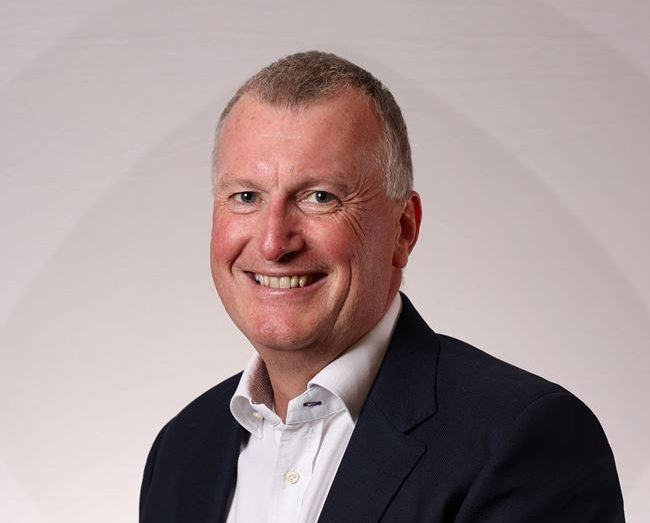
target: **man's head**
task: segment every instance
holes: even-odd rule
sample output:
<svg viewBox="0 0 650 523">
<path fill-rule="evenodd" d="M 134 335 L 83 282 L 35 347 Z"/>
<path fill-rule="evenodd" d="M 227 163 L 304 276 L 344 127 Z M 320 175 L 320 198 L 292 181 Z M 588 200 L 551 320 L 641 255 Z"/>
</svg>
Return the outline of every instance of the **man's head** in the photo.
<svg viewBox="0 0 650 523">
<path fill-rule="evenodd" d="M 284 351 L 309 350 L 326 363 L 373 327 L 385 312 L 401 283 L 401 273 L 417 238 L 421 214 L 418 195 L 412 191 L 411 161 L 406 130 L 399 108 L 390 94 L 371 74 L 333 55 L 315 52 L 292 55 L 269 66 L 245 83 L 225 109 L 218 128 L 214 167 L 214 206 L 211 260 L 214 282 L 229 315 L 255 346 Z"/>
</svg>

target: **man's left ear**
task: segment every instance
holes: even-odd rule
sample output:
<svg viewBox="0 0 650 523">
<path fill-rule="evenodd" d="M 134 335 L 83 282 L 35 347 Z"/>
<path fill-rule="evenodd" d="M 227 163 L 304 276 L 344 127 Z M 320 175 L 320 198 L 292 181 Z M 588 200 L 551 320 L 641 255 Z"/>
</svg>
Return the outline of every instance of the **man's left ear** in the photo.
<svg viewBox="0 0 650 523">
<path fill-rule="evenodd" d="M 414 247 L 418 238 L 422 215 L 421 201 L 418 192 L 412 191 L 405 203 L 401 214 L 399 218 L 399 226 L 393 258 L 393 267 L 403 269 L 407 264 L 409 255 Z"/>
</svg>

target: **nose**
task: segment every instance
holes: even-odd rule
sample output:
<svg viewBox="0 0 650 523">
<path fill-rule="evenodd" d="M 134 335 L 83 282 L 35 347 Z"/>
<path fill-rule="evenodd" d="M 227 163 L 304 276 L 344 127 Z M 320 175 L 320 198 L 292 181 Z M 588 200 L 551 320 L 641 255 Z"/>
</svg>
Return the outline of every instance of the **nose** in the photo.
<svg viewBox="0 0 650 523">
<path fill-rule="evenodd" d="M 299 220 L 296 212 L 287 201 L 275 201 L 268 204 L 266 212 L 262 213 L 261 234 L 259 240 L 259 250 L 261 255 L 266 261 L 273 262 L 285 261 L 293 254 L 300 252 L 304 247 L 304 239 L 299 226 Z"/>
</svg>

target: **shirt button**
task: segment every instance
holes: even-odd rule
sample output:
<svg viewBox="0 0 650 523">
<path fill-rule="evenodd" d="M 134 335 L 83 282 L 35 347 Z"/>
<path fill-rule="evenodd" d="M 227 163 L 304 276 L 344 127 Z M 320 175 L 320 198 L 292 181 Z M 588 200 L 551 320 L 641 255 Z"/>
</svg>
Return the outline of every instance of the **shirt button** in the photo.
<svg viewBox="0 0 650 523">
<path fill-rule="evenodd" d="M 254 410 L 253 415 L 254 417 L 259 419 L 263 417 L 262 416 L 259 412 L 255 411 Z"/>
<path fill-rule="evenodd" d="M 290 470 L 292 471 L 288 471 L 285 475 L 285 479 L 288 483 L 292 484 L 296 484 L 299 480 L 300 478 L 299 473 L 294 470 Z"/>
</svg>

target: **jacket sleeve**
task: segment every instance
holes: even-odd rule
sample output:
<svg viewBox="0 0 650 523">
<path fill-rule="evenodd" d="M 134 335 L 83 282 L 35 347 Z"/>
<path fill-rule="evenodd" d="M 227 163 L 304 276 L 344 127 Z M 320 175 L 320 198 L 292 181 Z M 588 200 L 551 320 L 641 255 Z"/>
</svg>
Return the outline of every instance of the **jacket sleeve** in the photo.
<svg viewBox="0 0 650 523">
<path fill-rule="evenodd" d="M 149 452 L 146 462 L 140 491 L 139 510 L 139 521 L 143 521 L 148 491 L 150 485 L 153 477 L 156 463 L 156 458 L 159 446 L 167 426 L 165 426 L 159 432 Z"/>
<path fill-rule="evenodd" d="M 548 394 L 534 401 L 524 409 L 497 443 L 494 451 L 468 492 L 456 518 L 456 523 L 483 522 L 487 523 L 528 522 L 589 522 L 624 523 L 623 501 L 613 456 L 605 435 L 595 416 L 581 401 L 565 390 Z"/>
</svg>

